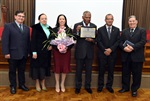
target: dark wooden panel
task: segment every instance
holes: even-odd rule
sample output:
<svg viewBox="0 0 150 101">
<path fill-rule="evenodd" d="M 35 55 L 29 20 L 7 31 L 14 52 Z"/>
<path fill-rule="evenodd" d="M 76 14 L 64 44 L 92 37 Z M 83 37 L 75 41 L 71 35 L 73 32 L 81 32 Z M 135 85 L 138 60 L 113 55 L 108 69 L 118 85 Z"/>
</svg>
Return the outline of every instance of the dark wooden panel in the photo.
<svg viewBox="0 0 150 101">
<path fill-rule="evenodd" d="M 146 60 L 143 66 L 143 72 L 150 72 L 150 43 L 147 43 L 145 46 L 145 52 Z M 8 70 L 8 65 L 7 58 L 6 60 L 2 54 L 1 40 L 0 42 L 0 70 Z M 98 69 L 97 54 L 97 50 L 98 50 L 96 46 L 95 47 L 94 58 L 92 68 L 93 71 L 97 71 Z M 120 62 L 121 58 L 120 55 L 120 51 L 118 48 L 118 53 L 117 62 L 115 67 L 115 71 L 121 71 L 121 60 Z M 71 55 L 72 54 L 71 58 L 71 62 L 72 72 L 73 70 L 74 72 L 76 65 L 74 57 L 74 51 L 75 45 L 72 49 Z M 30 64 L 29 59 L 28 57 L 27 64 L 27 71 L 29 70 L 29 66 Z M 51 63 L 52 61 L 52 68 L 53 66 L 53 57 Z"/>
</svg>

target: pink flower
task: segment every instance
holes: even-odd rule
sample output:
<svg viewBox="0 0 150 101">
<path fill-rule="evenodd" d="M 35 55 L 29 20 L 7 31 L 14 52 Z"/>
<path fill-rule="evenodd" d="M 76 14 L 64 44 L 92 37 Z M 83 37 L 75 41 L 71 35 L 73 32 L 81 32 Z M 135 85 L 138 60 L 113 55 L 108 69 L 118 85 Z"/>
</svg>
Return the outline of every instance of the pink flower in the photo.
<svg viewBox="0 0 150 101">
<path fill-rule="evenodd" d="M 63 27 L 58 29 L 60 30 L 57 32 L 59 34 L 66 31 L 65 30 L 66 27 Z"/>
<path fill-rule="evenodd" d="M 62 44 L 58 44 L 57 47 L 60 53 L 66 53 L 67 51 L 67 47 L 66 46 Z"/>
</svg>

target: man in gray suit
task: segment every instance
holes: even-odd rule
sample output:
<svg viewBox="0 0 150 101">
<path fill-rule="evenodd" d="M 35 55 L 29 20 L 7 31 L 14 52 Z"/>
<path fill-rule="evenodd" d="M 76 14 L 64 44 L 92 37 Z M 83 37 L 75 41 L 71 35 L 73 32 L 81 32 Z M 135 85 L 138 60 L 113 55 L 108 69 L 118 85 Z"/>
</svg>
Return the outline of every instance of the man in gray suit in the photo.
<svg viewBox="0 0 150 101">
<path fill-rule="evenodd" d="M 29 27 L 28 27 L 25 25 L 23 23 L 25 19 L 25 15 L 24 11 L 16 11 L 14 16 L 15 20 L 15 21 L 11 23 L 5 24 L 3 33 L 2 34 L 2 52 L 4 55 L 7 60 L 8 58 L 9 66 L 9 72 L 10 90 L 11 94 L 15 94 L 16 92 L 17 83 L 16 82 L 16 69 L 18 69 L 18 73 L 19 89 L 26 91 L 30 90 L 24 85 L 25 83 L 25 67 L 27 58 L 29 53 L 30 43 L 30 32 Z"/>
<path fill-rule="evenodd" d="M 76 94 L 80 93 L 80 91 L 82 84 L 82 71 L 84 67 L 85 69 L 85 89 L 88 93 L 92 93 L 92 91 L 90 87 L 91 87 L 91 81 L 92 67 L 92 63 L 94 55 L 94 46 L 95 42 L 94 39 L 90 38 L 81 38 L 80 35 L 80 31 L 81 27 L 86 27 L 95 28 L 96 30 L 97 26 L 89 21 L 91 21 L 91 13 L 89 11 L 85 11 L 83 14 L 82 19 L 83 17 L 83 21 L 75 24 L 74 27 L 73 32 L 77 37 L 77 41 L 75 49 L 75 53 L 76 65 L 76 78 L 75 82 L 76 82 L 75 92 Z"/>
</svg>

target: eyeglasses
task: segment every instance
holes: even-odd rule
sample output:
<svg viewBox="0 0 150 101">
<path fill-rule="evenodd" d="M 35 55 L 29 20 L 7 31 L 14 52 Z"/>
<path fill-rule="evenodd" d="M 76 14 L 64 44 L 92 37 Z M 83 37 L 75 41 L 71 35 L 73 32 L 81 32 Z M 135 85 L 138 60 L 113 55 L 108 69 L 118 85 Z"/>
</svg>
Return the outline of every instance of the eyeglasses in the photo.
<svg viewBox="0 0 150 101">
<path fill-rule="evenodd" d="M 25 16 L 17 15 L 17 16 L 21 18 L 21 17 L 24 18 L 25 18 Z"/>
<path fill-rule="evenodd" d="M 106 18 L 106 20 L 113 20 L 113 18 Z"/>
</svg>

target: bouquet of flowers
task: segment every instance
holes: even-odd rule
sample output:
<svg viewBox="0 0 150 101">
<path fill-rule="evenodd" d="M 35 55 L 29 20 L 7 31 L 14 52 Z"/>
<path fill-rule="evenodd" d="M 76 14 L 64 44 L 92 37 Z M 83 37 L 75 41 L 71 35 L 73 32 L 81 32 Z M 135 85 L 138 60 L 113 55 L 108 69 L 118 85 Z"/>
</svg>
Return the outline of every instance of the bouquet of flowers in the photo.
<svg viewBox="0 0 150 101">
<path fill-rule="evenodd" d="M 56 45 L 60 53 L 66 53 L 67 47 L 68 46 L 69 46 L 76 43 L 74 39 L 73 38 L 74 36 L 68 33 L 66 33 L 65 28 L 64 26 L 64 28 L 60 28 L 58 32 L 56 33 L 58 34 L 54 33 L 53 31 L 53 34 L 55 34 L 56 38 L 50 41 L 51 46 L 52 45 Z M 69 33 L 70 28 L 68 31 Z"/>
</svg>

